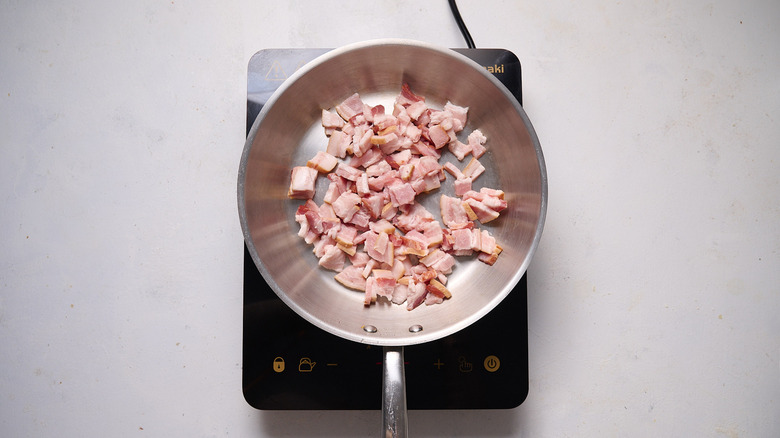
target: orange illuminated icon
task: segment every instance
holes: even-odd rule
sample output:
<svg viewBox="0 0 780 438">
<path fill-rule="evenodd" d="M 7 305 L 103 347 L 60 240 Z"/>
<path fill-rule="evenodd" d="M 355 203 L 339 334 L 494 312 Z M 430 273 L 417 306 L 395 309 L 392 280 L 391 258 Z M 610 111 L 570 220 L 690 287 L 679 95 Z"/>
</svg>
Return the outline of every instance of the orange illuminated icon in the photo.
<svg viewBox="0 0 780 438">
<path fill-rule="evenodd" d="M 485 369 L 489 372 L 494 372 L 498 370 L 500 366 L 500 361 L 497 356 L 493 355 L 491 355 L 486 357 L 483 364 Z"/>
<path fill-rule="evenodd" d="M 312 372 L 313 369 L 317 362 L 313 362 L 310 358 L 306 357 L 302 357 L 299 362 L 298 369 L 299 372 Z"/>
</svg>

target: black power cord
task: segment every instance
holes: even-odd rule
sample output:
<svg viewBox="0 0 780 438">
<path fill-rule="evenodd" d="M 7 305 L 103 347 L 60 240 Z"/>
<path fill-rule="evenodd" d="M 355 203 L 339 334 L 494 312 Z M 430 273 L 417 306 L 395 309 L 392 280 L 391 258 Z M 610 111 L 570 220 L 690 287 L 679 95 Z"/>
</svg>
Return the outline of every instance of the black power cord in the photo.
<svg viewBox="0 0 780 438">
<path fill-rule="evenodd" d="M 468 48 L 475 48 L 474 42 L 460 14 L 457 6 L 455 0 L 448 0 L 450 8 L 458 27 L 462 34 L 466 42 Z"/>
</svg>

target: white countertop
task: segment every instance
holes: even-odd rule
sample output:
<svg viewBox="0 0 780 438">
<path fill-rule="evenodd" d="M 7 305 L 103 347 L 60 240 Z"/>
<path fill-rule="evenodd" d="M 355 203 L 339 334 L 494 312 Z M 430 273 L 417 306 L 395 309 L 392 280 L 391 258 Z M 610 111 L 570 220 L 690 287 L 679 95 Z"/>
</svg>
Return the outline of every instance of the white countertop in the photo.
<svg viewBox="0 0 780 438">
<path fill-rule="evenodd" d="M 380 412 L 262 412 L 249 407 L 241 394 L 242 252 L 235 193 L 238 163 L 244 140 L 247 61 L 258 49 L 277 47 L 333 47 L 364 39 L 401 36 L 449 47 L 465 46 L 445 1 L 310 2 L 145 0 L 130 2 L 2 2 L 0 14 L 0 181 L 2 254 L 0 261 L 0 430 L 1 436 L 204 436 L 275 437 L 300 436 L 362 437 L 379 435 Z M 780 127 L 780 29 L 780 3 L 774 1 L 712 2 L 529 2 L 460 0 L 460 9 L 477 46 L 511 49 L 523 63 L 524 103 L 544 148 L 549 180 L 549 208 L 543 238 L 528 275 L 530 395 L 519 408 L 495 411 L 414 411 L 409 414 L 411 436 L 577 436 L 774 436 L 780 428 Z"/>
</svg>

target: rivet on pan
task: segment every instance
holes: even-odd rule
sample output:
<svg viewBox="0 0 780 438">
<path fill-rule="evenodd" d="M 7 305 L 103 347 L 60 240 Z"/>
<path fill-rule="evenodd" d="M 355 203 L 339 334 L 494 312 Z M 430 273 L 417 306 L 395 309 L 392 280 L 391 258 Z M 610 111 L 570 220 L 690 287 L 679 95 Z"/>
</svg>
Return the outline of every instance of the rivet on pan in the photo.
<svg viewBox="0 0 780 438">
<path fill-rule="evenodd" d="M 375 326 L 371 325 L 365 325 L 362 327 L 365 332 L 370 333 L 376 333 L 378 329 Z"/>
<path fill-rule="evenodd" d="M 423 329 L 422 325 L 418 324 L 416 324 L 409 327 L 409 331 L 413 333 L 417 333 L 422 331 Z"/>
</svg>

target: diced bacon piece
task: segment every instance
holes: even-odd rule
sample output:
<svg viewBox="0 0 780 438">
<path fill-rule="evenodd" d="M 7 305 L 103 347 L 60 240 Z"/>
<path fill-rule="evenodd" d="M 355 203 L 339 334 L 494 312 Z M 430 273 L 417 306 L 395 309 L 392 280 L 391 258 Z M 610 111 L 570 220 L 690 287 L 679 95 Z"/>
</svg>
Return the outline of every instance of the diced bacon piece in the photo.
<svg viewBox="0 0 780 438">
<path fill-rule="evenodd" d="M 428 109 L 426 104 L 423 100 L 411 103 L 406 107 L 406 111 L 409 116 L 412 120 L 418 120 L 423 113 Z"/>
<path fill-rule="evenodd" d="M 414 143 L 411 147 L 412 152 L 419 155 L 430 156 L 434 157 L 438 160 L 441 156 L 439 152 L 433 147 L 427 145 L 421 141 L 420 142 Z"/>
<path fill-rule="evenodd" d="M 374 244 L 374 248 L 378 254 L 384 255 L 386 253 L 388 244 L 390 243 L 389 239 L 389 235 L 383 231 L 378 233 L 377 234 L 377 238 Z"/>
<path fill-rule="evenodd" d="M 376 295 L 392 299 L 394 290 L 397 283 L 392 271 L 380 269 L 374 269 L 372 272 L 372 276 L 375 280 L 375 287 L 374 291 Z"/>
<path fill-rule="evenodd" d="M 353 265 L 345 267 L 342 271 L 336 274 L 335 278 L 338 282 L 347 287 L 356 290 L 365 291 L 366 287 L 366 279 L 362 275 L 362 269 Z"/>
<path fill-rule="evenodd" d="M 378 148 L 372 147 L 364 152 L 361 156 L 353 156 L 349 159 L 348 164 L 353 167 L 357 168 L 362 167 L 366 168 L 382 160 L 384 156 Z"/>
<path fill-rule="evenodd" d="M 455 263 L 455 259 L 449 254 L 437 248 L 432 251 L 426 256 L 420 259 L 420 263 L 439 272 L 445 273 L 446 274 L 450 272 Z"/>
<path fill-rule="evenodd" d="M 336 167 L 335 174 L 344 178 L 351 181 L 357 181 L 357 180 L 363 172 L 362 171 L 342 162 Z"/>
<path fill-rule="evenodd" d="M 331 247 L 335 246 L 335 240 L 326 235 L 321 235 L 313 244 L 313 252 L 315 256 L 319 258 L 323 256 L 327 251 Z"/>
<path fill-rule="evenodd" d="M 450 292 L 441 282 L 436 279 L 432 279 L 428 284 L 427 289 L 429 293 L 439 297 L 448 299 L 452 297 Z"/>
<path fill-rule="evenodd" d="M 466 229 L 458 229 L 450 231 L 454 239 L 453 246 L 453 250 L 458 251 L 468 251 L 457 255 L 464 255 L 471 254 L 472 249 L 472 230 Z"/>
<path fill-rule="evenodd" d="M 391 242 L 390 243 L 386 233 L 379 233 L 379 234 L 369 231 L 366 238 L 364 245 L 365 250 L 371 258 L 379 262 L 391 265 L 394 257 L 394 248 Z"/>
<path fill-rule="evenodd" d="M 339 272 L 343 270 L 346 260 L 346 256 L 344 252 L 335 245 L 331 245 L 320 258 L 318 264 L 323 268 Z"/>
<path fill-rule="evenodd" d="M 341 225 L 340 219 L 338 218 L 330 204 L 325 203 L 319 207 L 317 211 L 319 215 L 322 225 L 323 232 L 326 233 L 333 229 L 336 233 Z M 312 200 L 312 204 L 316 204 Z"/>
<path fill-rule="evenodd" d="M 378 262 L 372 258 L 370 258 L 365 264 L 361 272 L 361 274 L 364 278 L 368 278 L 373 270 L 379 265 L 379 262 Z"/>
<path fill-rule="evenodd" d="M 368 184 L 368 176 L 366 173 L 362 173 L 358 178 L 355 186 L 357 193 L 361 196 L 367 196 L 371 194 L 371 191 Z"/>
<path fill-rule="evenodd" d="M 482 247 L 481 238 L 482 237 L 481 230 L 475 228 L 471 230 L 472 235 L 471 238 L 471 246 L 472 250 L 479 252 L 481 252 Z"/>
<path fill-rule="evenodd" d="M 481 202 L 489 208 L 497 212 L 503 211 L 508 206 L 507 202 L 503 199 L 497 197 L 491 196 L 485 196 Z"/>
<path fill-rule="evenodd" d="M 358 114 L 362 114 L 363 110 L 363 103 L 358 93 L 355 93 L 346 99 L 341 103 L 335 107 L 337 112 L 344 120 L 348 121 Z"/>
<path fill-rule="evenodd" d="M 383 135 L 376 135 L 371 138 L 371 143 L 378 145 L 380 149 L 384 154 L 388 155 L 393 153 L 397 151 L 401 148 L 403 144 L 395 132 L 391 132 Z"/>
<path fill-rule="evenodd" d="M 429 175 L 437 174 L 441 171 L 442 167 L 434 157 L 428 156 L 424 156 L 416 160 L 415 163 L 413 178 L 422 178 Z"/>
<path fill-rule="evenodd" d="M 321 123 L 324 128 L 330 128 L 339 129 L 343 127 L 345 122 L 338 114 L 322 109 Z"/>
<path fill-rule="evenodd" d="M 386 156 L 385 160 L 392 169 L 399 169 L 403 165 L 407 164 L 411 158 L 411 151 L 407 149 Z"/>
<path fill-rule="evenodd" d="M 429 293 L 425 296 L 424 304 L 427 306 L 433 305 L 440 304 L 444 301 L 444 298 L 436 295 L 432 293 L 430 287 L 427 288 L 427 289 Z"/>
<path fill-rule="evenodd" d="M 391 302 L 397 305 L 403 304 L 406 300 L 409 293 L 408 284 L 397 283 L 395 287 L 391 298 Z"/>
<path fill-rule="evenodd" d="M 481 242 L 480 251 L 484 253 L 491 254 L 496 250 L 496 241 L 494 237 L 490 234 L 488 230 L 481 230 Z"/>
<path fill-rule="evenodd" d="M 419 256 L 425 256 L 428 252 L 428 240 L 424 234 L 416 230 L 411 230 L 401 237 L 405 247 L 404 252 L 407 254 L 413 254 Z"/>
<path fill-rule="evenodd" d="M 473 181 L 475 179 L 485 171 L 485 167 L 475 158 L 472 158 L 465 168 L 464 168 L 462 172 L 466 177 L 470 177 Z"/>
<path fill-rule="evenodd" d="M 425 101 L 425 98 L 416 94 L 412 92 L 408 84 L 404 83 L 400 93 L 396 99 L 396 103 L 400 104 L 405 106 L 419 101 Z"/>
<path fill-rule="evenodd" d="M 321 173 L 327 173 L 333 170 L 338 163 L 338 159 L 334 156 L 326 152 L 322 151 L 318 151 L 312 159 L 307 162 L 307 166 L 314 168 Z"/>
<path fill-rule="evenodd" d="M 382 209 L 380 217 L 384 219 L 390 220 L 394 218 L 396 215 L 397 211 L 397 207 L 393 206 L 391 202 L 387 202 Z"/>
<path fill-rule="evenodd" d="M 331 203 L 337 199 L 342 193 L 339 188 L 339 184 L 335 182 L 331 182 L 328 187 L 323 199 L 327 203 Z"/>
<path fill-rule="evenodd" d="M 485 153 L 486 149 L 484 145 L 487 139 L 479 130 L 473 130 L 469 135 L 467 139 L 468 143 L 472 150 L 472 154 L 475 158 L 479 158 Z"/>
<path fill-rule="evenodd" d="M 400 178 L 404 181 L 408 181 L 411 180 L 414 172 L 415 165 L 411 163 L 409 163 L 402 165 L 399 169 L 399 174 Z"/>
<path fill-rule="evenodd" d="M 505 195 L 504 191 L 500 190 L 484 187 L 480 189 L 480 193 L 481 193 L 488 196 L 500 198 L 498 199 L 504 199 Z"/>
<path fill-rule="evenodd" d="M 396 229 L 391 222 L 385 219 L 380 219 L 370 224 L 370 229 L 376 233 L 380 233 L 383 232 L 389 235 L 393 235 L 396 231 Z"/>
<path fill-rule="evenodd" d="M 315 191 L 315 185 L 317 174 L 317 170 L 307 166 L 295 166 L 291 172 L 291 180 L 290 187 L 288 191 L 288 197 L 294 199 L 309 199 L 313 198 Z"/>
<path fill-rule="evenodd" d="M 499 213 L 485 205 L 484 203 L 473 198 L 469 198 L 462 202 L 468 205 L 475 215 L 477 220 L 484 224 L 489 222 L 495 219 L 499 216 Z"/>
<path fill-rule="evenodd" d="M 358 130 L 357 129 L 355 134 L 352 138 L 352 152 L 356 157 L 360 157 L 372 148 L 372 144 L 373 132 L 370 128 L 364 131 Z"/>
<path fill-rule="evenodd" d="M 379 131 L 383 131 L 393 127 L 397 128 L 398 124 L 398 120 L 395 115 L 382 113 L 375 116 L 373 124 Z"/>
<path fill-rule="evenodd" d="M 456 179 L 454 183 L 454 188 L 456 196 L 462 196 L 466 193 L 472 190 L 472 178 L 465 178 Z"/>
<path fill-rule="evenodd" d="M 426 296 L 428 292 L 425 283 L 410 280 L 408 286 L 407 306 L 407 310 L 412 310 L 414 309 L 424 302 Z"/>
<path fill-rule="evenodd" d="M 360 268 L 364 267 L 369 262 L 370 258 L 364 251 L 360 251 L 355 253 L 356 254 L 349 255 L 349 258 L 351 265 Z"/>
<path fill-rule="evenodd" d="M 448 144 L 450 139 L 449 135 L 445 129 L 440 125 L 435 125 L 428 129 L 428 136 L 434 145 L 435 149 L 439 149 Z"/>
<path fill-rule="evenodd" d="M 441 167 L 445 170 L 452 175 L 457 179 L 461 179 L 465 178 L 465 176 L 454 164 L 450 162 L 447 162 Z"/>
<path fill-rule="evenodd" d="M 454 125 L 453 129 L 457 132 L 461 131 L 465 126 L 467 121 L 468 107 L 464 107 L 456 105 L 448 101 L 444 106 L 444 110 L 451 113 L 454 121 Z"/>
<path fill-rule="evenodd" d="M 371 219 L 376 219 L 380 217 L 382 209 L 385 203 L 384 197 L 380 194 L 371 194 L 363 198 L 362 199 L 362 205 L 366 210 L 368 212 Z"/>
<path fill-rule="evenodd" d="M 490 254 L 485 253 L 481 253 L 476 257 L 481 261 L 492 266 L 496 262 L 499 255 L 503 249 L 497 244 L 494 251 Z"/>
<path fill-rule="evenodd" d="M 456 139 L 448 144 L 448 148 L 456 157 L 460 162 L 464 159 L 466 155 L 472 152 L 472 148 L 470 144 L 465 144 Z"/>
<path fill-rule="evenodd" d="M 394 277 L 397 280 L 403 277 L 403 276 L 406 272 L 406 266 L 404 262 L 405 261 L 399 260 L 397 257 L 394 261 L 391 271 L 392 272 Z"/>
<path fill-rule="evenodd" d="M 428 248 L 436 246 L 442 243 L 443 239 L 443 231 L 439 222 L 437 221 L 431 221 L 426 223 L 423 227 L 423 233 L 427 241 Z"/>
<path fill-rule="evenodd" d="M 341 130 L 337 130 L 332 133 L 328 140 L 328 143 L 326 148 L 326 152 L 331 155 L 341 158 L 346 158 L 347 150 L 352 140 L 351 136 Z"/>
<path fill-rule="evenodd" d="M 440 199 L 440 206 L 442 222 L 447 226 L 451 228 L 463 228 L 466 222 L 470 221 L 463 206 L 463 202 L 457 198 L 442 195 Z"/>
<path fill-rule="evenodd" d="M 364 297 L 364 305 L 369 306 L 377 300 L 376 285 L 376 278 L 372 277 L 368 277 L 366 281 L 366 287 Z"/>
<path fill-rule="evenodd" d="M 355 239 L 357 236 L 357 230 L 355 227 L 347 225 L 342 225 L 339 229 L 335 239 L 337 243 L 347 246 L 355 246 Z"/>
<path fill-rule="evenodd" d="M 403 137 L 409 139 L 413 143 L 419 142 L 422 135 L 422 131 L 419 127 L 415 125 L 411 123 L 402 130 Z"/>
<path fill-rule="evenodd" d="M 362 205 L 356 213 L 352 216 L 353 217 L 345 222 L 355 225 L 358 229 L 363 230 L 368 229 L 370 222 L 371 217 L 369 212 Z"/>
<path fill-rule="evenodd" d="M 398 180 L 398 171 L 392 171 L 375 177 L 369 178 L 369 186 L 372 190 L 376 191 L 380 191 L 386 186 L 390 185 L 396 180 Z"/>
<path fill-rule="evenodd" d="M 389 172 L 393 170 L 390 164 L 386 160 L 382 160 L 370 166 L 366 170 L 366 174 L 371 177 L 376 177 Z"/>
<path fill-rule="evenodd" d="M 300 227 L 299 229 L 298 236 L 304 239 L 307 244 L 311 244 L 319 239 L 319 234 L 315 231 L 310 228 L 309 223 L 307 217 L 303 214 L 295 214 L 295 221 L 299 223 Z"/>
<path fill-rule="evenodd" d="M 410 184 L 401 181 L 397 181 L 388 186 L 389 191 L 392 204 L 397 207 L 401 205 L 413 204 L 416 195 L 415 191 Z"/>
<path fill-rule="evenodd" d="M 436 125 L 441 124 L 447 121 L 452 119 L 452 115 L 449 111 L 445 110 L 430 110 L 430 118 L 429 125 Z M 446 127 L 444 131 L 448 130 Z"/>
<path fill-rule="evenodd" d="M 441 180 L 438 174 L 432 174 L 425 176 L 423 179 L 416 181 L 411 182 L 416 193 L 423 193 L 431 191 L 437 189 L 441 186 Z"/>
<path fill-rule="evenodd" d="M 343 193 L 331 204 L 336 215 L 346 222 L 348 222 L 352 219 L 353 215 L 359 211 L 359 206 L 361 202 L 361 198 L 356 194 L 352 192 Z"/>
<path fill-rule="evenodd" d="M 396 226 L 405 232 L 415 229 L 420 231 L 424 230 L 426 223 L 434 220 L 434 216 L 421 205 L 415 201 L 411 206 L 405 205 L 402 210 L 402 214 L 396 216 L 393 222 Z"/>
</svg>

